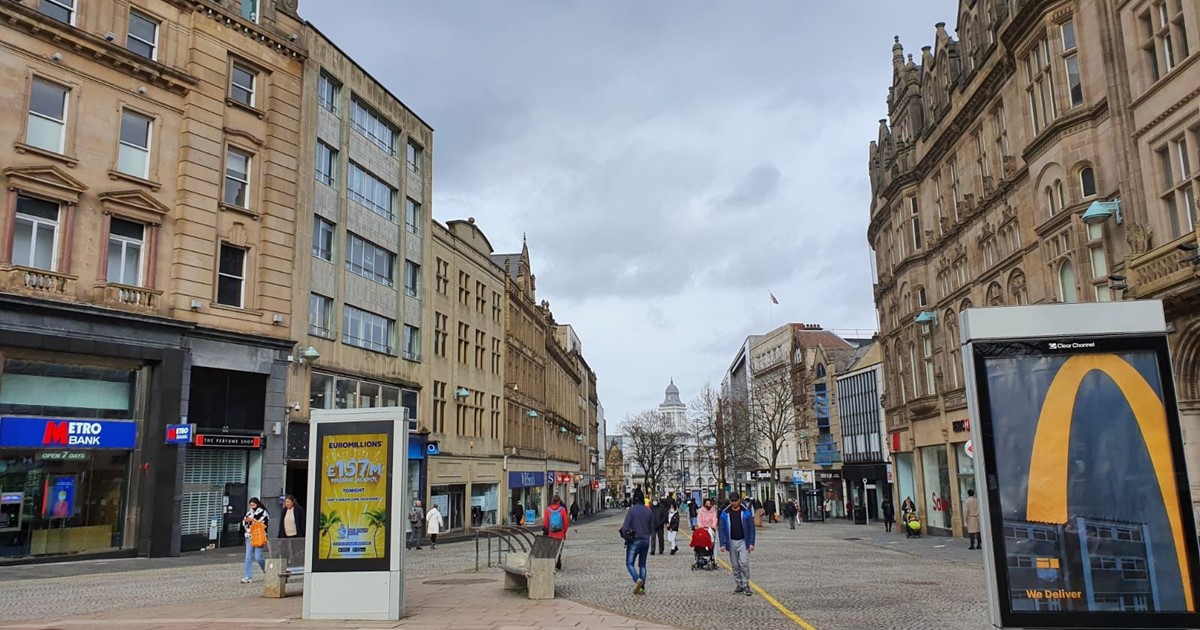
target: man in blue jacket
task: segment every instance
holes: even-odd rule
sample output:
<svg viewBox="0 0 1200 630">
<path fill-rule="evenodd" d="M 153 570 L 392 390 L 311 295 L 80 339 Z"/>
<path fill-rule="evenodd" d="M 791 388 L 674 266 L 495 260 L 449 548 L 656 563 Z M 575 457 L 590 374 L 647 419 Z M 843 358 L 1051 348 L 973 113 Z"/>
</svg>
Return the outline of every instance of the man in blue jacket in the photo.
<svg viewBox="0 0 1200 630">
<path fill-rule="evenodd" d="M 650 546 L 650 540 L 653 530 L 653 516 L 649 507 L 644 502 L 633 504 L 626 513 L 621 529 L 623 536 L 625 531 L 632 531 L 632 537 L 626 537 L 626 567 L 634 583 L 633 594 L 644 594 L 647 577 L 647 556 Z M 635 568 L 635 560 L 638 566 Z"/>
<path fill-rule="evenodd" d="M 735 580 L 735 594 L 741 593 L 747 596 L 753 595 L 749 586 L 750 572 L 749 553 L 753 551 L 755 546 L 755 533 L 753 513 L 741 504 L 739 495 L 735 492 L 729 495 L 729 506 L 721 512 L 718 525 L 721 552 L 729 551 Z"/>
</svg>

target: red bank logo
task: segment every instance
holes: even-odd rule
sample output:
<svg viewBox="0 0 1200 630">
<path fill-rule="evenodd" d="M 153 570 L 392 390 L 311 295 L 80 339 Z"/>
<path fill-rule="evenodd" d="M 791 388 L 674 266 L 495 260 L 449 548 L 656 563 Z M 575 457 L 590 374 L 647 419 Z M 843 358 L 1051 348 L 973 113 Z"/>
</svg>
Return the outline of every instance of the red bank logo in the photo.
<svg viewBox="0 0 1200 630">
<path fill-rule="evenodd" d="M 102 427 L 101 423 L 81 421 L 68 421 L 54 422 L 46 422 L 43 438 L 43 445 L 90 446 L 100 446 Z"/>
</svg>

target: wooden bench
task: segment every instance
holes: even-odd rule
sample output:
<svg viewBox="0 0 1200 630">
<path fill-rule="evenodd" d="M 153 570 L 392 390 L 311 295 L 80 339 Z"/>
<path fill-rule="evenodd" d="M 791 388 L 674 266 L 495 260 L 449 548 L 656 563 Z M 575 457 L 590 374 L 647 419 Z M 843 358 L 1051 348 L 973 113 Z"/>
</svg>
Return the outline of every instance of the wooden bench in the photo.
<svg viewBox="0 0 1200 630">
<path fill-rule="evenodd" d="M 307 538 L 271 539 L 270 557 L 266 561 L 263 591 L 263 597 L 272 598 L 282 598 L 286 596 L 286 584 L 291 577 L 303 577 L 304 573 L 305 555 L 307 544 Z"/>
<path fill-rule="evenodd" d="M 553 599 L 555 595 L 555 567 L 564 542 L 560 539 L 539 536 L 535 539 L 529 554 L 511 555 L 509 563 L 499 565 L 505 571 L 505 590 L 526 589 L 529 599 Z"/>
</svg>

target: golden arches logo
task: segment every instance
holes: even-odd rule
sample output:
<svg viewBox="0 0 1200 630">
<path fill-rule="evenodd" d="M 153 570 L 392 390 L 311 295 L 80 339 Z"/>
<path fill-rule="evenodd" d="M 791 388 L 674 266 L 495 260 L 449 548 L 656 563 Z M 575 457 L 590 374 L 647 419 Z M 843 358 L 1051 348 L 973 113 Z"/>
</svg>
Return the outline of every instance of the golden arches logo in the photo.
<svg viewBox="0 0 1200 630">
<path fill-rule="evenodd" d="M 1070 357 L 1062 366 L 1051 383 L 1041 410 L 1031 454 L 1027 514 L 1028 521 L 1062 524 L 1067 522 L 1067 487 L 1070 434 L 1076 396 L 1083 379 L 1092 371 L 1101 371 L 1116 383 L 1132 410 L 1151 459 L 1171 529 L 1188 612 L 1195 612 L 1181 510 L 1179 504 L 1165 407 L 1153 388 L 1138 371 L 1115 354 L 1096 354 Z"/>
</svg>

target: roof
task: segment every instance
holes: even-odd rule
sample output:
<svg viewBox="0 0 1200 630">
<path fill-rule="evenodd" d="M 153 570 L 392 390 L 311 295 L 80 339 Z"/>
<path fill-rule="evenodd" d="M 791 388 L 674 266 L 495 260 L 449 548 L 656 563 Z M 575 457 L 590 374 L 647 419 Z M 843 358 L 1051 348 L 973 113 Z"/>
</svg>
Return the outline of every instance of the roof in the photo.
<svg viewBox="0 0 1200 630">
<path fill-rule="evenodd" d="M 833 332 L 825 330 L 795 330 L 794 333 L 795 344 L 799 347 L 809 348 L 822 347 L 828 350 L 835 349 L 844 349 L 853 350 L 854 346 Z"/>
<path fill-rule="evenodd" d="M 519 276 L 520 263 L 521 257 L 521 253 L 512 253 L 510 254 L 491 254 L 490 256 L 494 263 L 503 269 L 512 279 L 516 280 Z"/>
</svg>

